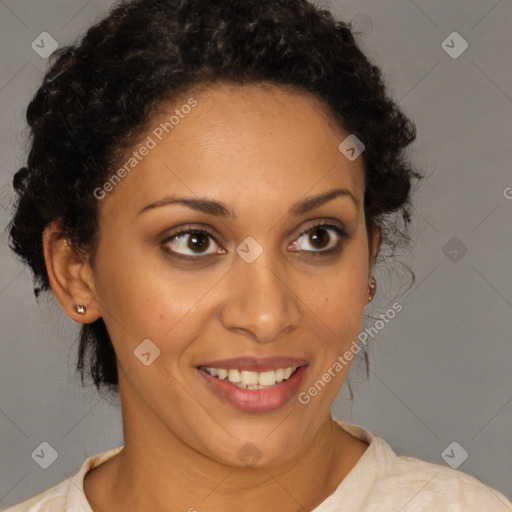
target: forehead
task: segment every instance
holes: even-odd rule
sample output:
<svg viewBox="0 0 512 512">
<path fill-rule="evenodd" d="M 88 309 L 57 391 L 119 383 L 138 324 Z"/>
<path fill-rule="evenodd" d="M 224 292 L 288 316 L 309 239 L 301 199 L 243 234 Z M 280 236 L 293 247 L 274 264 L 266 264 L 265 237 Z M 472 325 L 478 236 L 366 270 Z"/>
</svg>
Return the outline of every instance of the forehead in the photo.
<svg viewBox="0 0 512 512">
<path fill-rule="evenodd" d="M 192 90 L 171 103 L 162 103 L 152 117 L 144 134 L 131 150 L 118 164 L 117 168 L 124 167 L 127 171 L 101 207 L 107 208 L 119 201 L 140 208 L 166 194 L 185 194 L 189 196 L 211 196 L 228 201 L 241 203 L 257 200 L 288 202 L 287 197 L 292 201 L 307 194 L 324 191 L 335 186 L 348 187 L 357 197 L 362 194 L 364 187 L 363 158 L 351 162 L 340 153 L 338 146 L 348 135 L 323 102 L 312 95 L 289 88 L 267 84 L 249 85 L 220 84 Z"/>
</svg>

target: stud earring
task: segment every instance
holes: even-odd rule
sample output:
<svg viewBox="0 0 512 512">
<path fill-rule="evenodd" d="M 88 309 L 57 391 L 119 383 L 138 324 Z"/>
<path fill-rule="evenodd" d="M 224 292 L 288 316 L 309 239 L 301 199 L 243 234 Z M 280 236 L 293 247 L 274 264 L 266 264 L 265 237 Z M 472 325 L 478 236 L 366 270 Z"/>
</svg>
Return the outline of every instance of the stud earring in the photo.
<svg viewBox="0 0 512 512">
<path fill-rule="evenodd" d="M 78 305 L 74 305 L 73 307 L 76 313 L 81 315 L 85 315 L 86 311 L 86 306 L 77 304 Z"/>
<path fill-rule="evenodd" d="M 369 290 L 368 299 L 369 303 L 374 297 L 376 292 L 376 281 L 374 277 L 372 276 L 370 276 L 368 288 Z"/>
</svg>

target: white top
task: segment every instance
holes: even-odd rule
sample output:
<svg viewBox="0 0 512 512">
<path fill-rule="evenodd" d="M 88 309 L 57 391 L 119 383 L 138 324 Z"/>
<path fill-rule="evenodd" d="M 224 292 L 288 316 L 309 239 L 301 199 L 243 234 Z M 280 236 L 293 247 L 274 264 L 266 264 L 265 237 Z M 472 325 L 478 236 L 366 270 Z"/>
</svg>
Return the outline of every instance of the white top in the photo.
<svg viewBox="0 0 512 512">
<path fill-rule="evenodd" d="M 405 456 L 398 456 L 382 438 L 375 437 L 368 431 L 362 427 L 336 420 L 343 429 L 369 445 L 362 457 L 343 480 L 335 491 L 311 512 L 503 512 L 512 512 L 512 504 L 504 495 L 469 475 L 446 466 L 430 463 L 416 458 Z M 3 512 L 92 512 L 83 490 L 84 475 L 91 469 L 117 454 L 124 446 L 119 446 L 86 459 L 76 474 L 51 488 Z"/>
</svg>

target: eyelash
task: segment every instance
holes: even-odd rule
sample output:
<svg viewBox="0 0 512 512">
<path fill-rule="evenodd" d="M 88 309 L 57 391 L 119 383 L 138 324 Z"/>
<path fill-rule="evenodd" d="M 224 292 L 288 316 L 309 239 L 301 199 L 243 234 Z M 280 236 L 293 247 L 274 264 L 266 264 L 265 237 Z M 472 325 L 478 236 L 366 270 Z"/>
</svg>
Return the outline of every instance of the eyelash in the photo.
<svg viewBox="0 0 512 512">
<path fill-rule="evenodd" d="M 316 257 L 327 256 L 340 251 L 342 247 L 342 241 L 350 238 L 349 234 L 342 228 L 340 226 L 323 221 L 319 221 L 298 235 L 293 241 L 295 241 L 300 238 L 319 228 L 334 230 L 341 240 L 333 247 L 327 250 L 312 251 L 306 250 L 293 251 L 293 252 L 306 253 L 310 256 Z M 211 232 L 205 229 L 195 228 L 191 226 L 186 226 L 181 230 L 173 234 L 165 239 L 162 243 L 162 246 L 183 235 L 196 234 L 203 234 L 212 239 L 216 244 L 220 246 L 215 237 Z M 207 256 L 214 256 L 214 254 L 210 254 L 193 256 L 179 253 L 168 249 L 164 249 L 173 256 L 185 260 L 196 261 Z"/>
</svg>

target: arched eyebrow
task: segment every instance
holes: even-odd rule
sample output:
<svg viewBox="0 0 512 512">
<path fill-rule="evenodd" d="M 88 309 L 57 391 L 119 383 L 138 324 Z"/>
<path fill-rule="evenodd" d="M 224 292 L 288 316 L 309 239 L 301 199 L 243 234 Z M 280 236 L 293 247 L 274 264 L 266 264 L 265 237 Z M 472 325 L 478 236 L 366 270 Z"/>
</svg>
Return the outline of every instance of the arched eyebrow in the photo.
<svg viewBox="0 0 512 512">
<path fill-rule="evenodd" d="M 145 212 L 158 208 L 175 204 L 180 204 L 205 214 L 236 219 L 238 218 L 238 214 L 222 202 L 206 198 L 195 198 L 185 197 L 167 196 L 162 199 L 146 206 L 139 211 L 137 216 Z M 358 208 L 360 202 L 351 191 L 347 189 L 334 189 L 332 190 L 302 199 L 295 203 L 288 211 L 288 215 L 295 216 L 302 215 L 322 205 L 339 197 L 349 197 Z"/>
<path fill-rule="evenodd" d="M 335 189 L 330 191 L 326 192 L 300 200 L 292 206 L 288 212 L 289 215 L 296 216 L 302 215 L 338 197 L 347 197 L 351 199 L 357 208 L 359 205 L 359 201 L 351 191 L 347 189 Z"/>
</svg>

